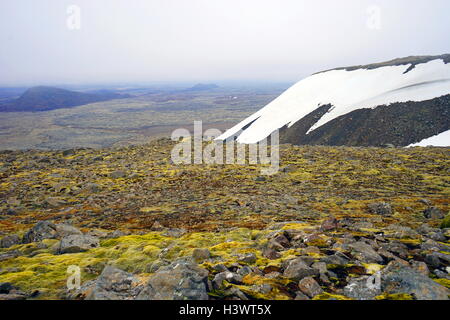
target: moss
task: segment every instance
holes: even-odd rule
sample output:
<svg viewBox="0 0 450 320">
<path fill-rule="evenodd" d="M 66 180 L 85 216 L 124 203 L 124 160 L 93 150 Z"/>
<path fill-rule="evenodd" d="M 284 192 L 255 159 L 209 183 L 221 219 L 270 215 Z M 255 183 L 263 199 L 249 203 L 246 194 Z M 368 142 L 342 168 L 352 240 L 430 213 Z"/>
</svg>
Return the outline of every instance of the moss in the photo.
<svg viewBox="0 0 450 320">
<path fill-rule="evenodd" d="M 444 218 L 441 223 L 440 228 L 450 228 L 450 214 L 447 214 Z"/>
<path fill-rule="evenodd" d="M 448 279 L 443 278 L 439 279 L 432 279 L 436 282 L 450 289 L 450 280 Z"/>
<path fill-rule="evenodd" d="M 324 293 L 317 295 L 312 299 L 315 300 L 354 300 L 350 298 L 343 295 L 333 294 L 324 292 Z"/>
<path fill-rule="evenodd" d="M 392 294 L 388 294 L 386 293 L 375 297 L 376 300 L 414 300 L 414 298 L 412 295 L 404 293 Z"/>
</svg>

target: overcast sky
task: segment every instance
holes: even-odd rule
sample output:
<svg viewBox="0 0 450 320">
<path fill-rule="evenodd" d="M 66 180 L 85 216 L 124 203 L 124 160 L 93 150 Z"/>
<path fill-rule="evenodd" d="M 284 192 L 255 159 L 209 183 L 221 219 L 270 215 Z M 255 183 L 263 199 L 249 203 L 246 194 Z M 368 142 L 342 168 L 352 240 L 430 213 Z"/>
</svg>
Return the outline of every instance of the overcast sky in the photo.
<svg viewBox="0 0 450 320">
<path fill-rule="evenodd" d="M 415 0 L 347 0 L 343 1 L 329 0 L 77 0 L 0 0 L 0 85 L 111 83 L 166 81 L 218 81 L 225 80 L 296 81 L 314 72 L 329 68 L 382 61 L 402 56 L 450 53 L 450 0 Z"/>
</svg>

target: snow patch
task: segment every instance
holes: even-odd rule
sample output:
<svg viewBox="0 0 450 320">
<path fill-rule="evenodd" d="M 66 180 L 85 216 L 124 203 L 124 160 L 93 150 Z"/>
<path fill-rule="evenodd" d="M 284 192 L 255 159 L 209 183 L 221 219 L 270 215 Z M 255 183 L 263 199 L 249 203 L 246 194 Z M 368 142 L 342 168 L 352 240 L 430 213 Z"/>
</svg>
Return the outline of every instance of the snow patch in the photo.
<svg viewBox="0 0 450 320">
<path fill-rule="evenodd" d="M 322 105 L 330 104 L 334 107 L 319 119 L 310 129 L 308 133 L 336 118 L 361 108 L 371 108 L 396 102 L 417 101 L 424 101 L 445 95 L 450 93 L 450 63 L 446 65 L 442 59 L 437 59 L 417 65 L 409 73 L 404 73 L 411 65 L 386 66 L 373 69 L 359 69 L 351 71 L 343 70 L 333 70 L 312 75 L 298 82 L 267 105 L 217 138 L 217 140 L 224 140 L 233 136 L 238 135 L 237 141 L 241 143 L 256 143 L 267 137 L 274 131 L 286 125 L 289 127 Z M 254 121 L 250 126 L 241 132 L 239 130 Z"/>
<path fill-rule="evenodd" d="M 450 147 L 450 130 L 445 131 L 439 134 L 425 139 L 417 143 L 412 144 L 406 147 L 425 147 L 429 146 L 444 147 Z"/>
</svg>

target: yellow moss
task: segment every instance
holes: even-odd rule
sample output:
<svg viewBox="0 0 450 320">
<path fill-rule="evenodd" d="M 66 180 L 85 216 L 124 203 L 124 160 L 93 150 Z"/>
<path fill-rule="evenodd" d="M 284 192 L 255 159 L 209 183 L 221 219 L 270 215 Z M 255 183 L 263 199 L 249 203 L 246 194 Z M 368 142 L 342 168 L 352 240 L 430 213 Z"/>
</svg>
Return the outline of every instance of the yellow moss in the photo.
<svg viewBox="0 0 450 320">
<path fill-rule="evenodd" d="M 315 300 L 354 300 L 350 298 L 342 295 L 333 294 L 324 292 L 324 293 L 317 295 L 312 299 Z"/>
<path fill-rule="evenodd" d="M 375 297 L 376 300 L 414 300 L 413 296 L 409 294 L 401 293 L 397 294 L 383 294 Z"/>
<path fill-rule="evenodd" d="M 382 265 L 377 264 L 373 263 L 369 264 L 364 264 L 363 262 L 363 266 L 365 267 L 367 274 L 374 274 L 378 272 L 379 271 L 385 267 Z"/>
<path fill-rule="evenodd" d="M 432 279 L 436 282 L 450 289 L 450 280 L 448 279 L 443 278 L 439 279 Z"/>
</svg>

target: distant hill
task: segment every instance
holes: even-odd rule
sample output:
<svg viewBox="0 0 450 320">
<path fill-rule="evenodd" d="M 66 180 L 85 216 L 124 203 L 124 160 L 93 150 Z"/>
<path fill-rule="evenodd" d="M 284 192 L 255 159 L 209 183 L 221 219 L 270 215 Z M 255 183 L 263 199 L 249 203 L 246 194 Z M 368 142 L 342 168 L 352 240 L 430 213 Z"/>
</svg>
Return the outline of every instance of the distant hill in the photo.
<svg viewBox="0 0 450 320">
<path fill-rule="evenodd" d="M 131 97 L 126 94 L 119 94 L 108 91 L 104 91 L 92 93 L 86 93 L 67 90 L 53 87 L 41 86 L 37 86 L 26 90 L 18 99 L 7 102 L 0 106 L 0 112 L 22 112 L 45 111 L 63 108 L 69 108 L 95 102 L 126 98 Z"/>
<path fill-rule="evenodd" d="M 215 89 L 220 87 L 219 86 L 215 84 L 205 84 L 199 83 L 190 88 L 186 89 L 186 91 L 203 91 Z"/>
</svg>

